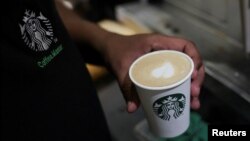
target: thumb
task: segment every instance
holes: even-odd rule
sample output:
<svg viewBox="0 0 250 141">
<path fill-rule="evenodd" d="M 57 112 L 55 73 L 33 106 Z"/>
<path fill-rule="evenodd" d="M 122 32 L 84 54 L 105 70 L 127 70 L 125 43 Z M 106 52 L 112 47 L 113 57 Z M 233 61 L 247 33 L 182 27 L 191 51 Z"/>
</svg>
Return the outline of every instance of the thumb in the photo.
<svg viewBox="0 0 250 141">
<path fill-rule="evenodd" d="M 127 104 L 127 110 L 130 114 L 131 113 L 135 112 L 138 108 L 140 104 L 140 101 L 137 93 L 136 90 L 135 86 L 130 79 L 128 75 L 129 74 L 127 74 L 124 80 L 120 85 L 124 98 Z"/>
</svg>

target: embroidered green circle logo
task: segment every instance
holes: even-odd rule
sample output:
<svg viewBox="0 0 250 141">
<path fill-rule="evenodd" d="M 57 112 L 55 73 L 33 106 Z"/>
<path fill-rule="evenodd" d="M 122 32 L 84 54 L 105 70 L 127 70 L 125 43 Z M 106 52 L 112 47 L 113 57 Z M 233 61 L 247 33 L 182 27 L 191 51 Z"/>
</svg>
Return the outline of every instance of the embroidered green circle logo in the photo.
<svg viewBox="0 0 250 141">
<path fill-rule="evenodd" d="M 171 118 L 175 118 L 176 119 L 183 113 L 185 106 L 186 96 L 185 98 L 184 94 L 178 93 L 170 95 L 160 98 L 153 103 L 153 110 L 156 115 L 160 118 L 164 120 L 168 120 L 168 122 Z"/>
</svg>

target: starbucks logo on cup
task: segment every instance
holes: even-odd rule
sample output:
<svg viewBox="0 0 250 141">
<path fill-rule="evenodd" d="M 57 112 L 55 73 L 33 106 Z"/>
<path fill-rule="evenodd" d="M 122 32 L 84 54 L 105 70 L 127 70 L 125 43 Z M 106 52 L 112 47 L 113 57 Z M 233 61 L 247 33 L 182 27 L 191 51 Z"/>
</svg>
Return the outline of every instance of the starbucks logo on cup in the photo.
<svg viewBox="0 0 250 141">
<path fill-rule="evenodd" d="M 175 119 L 177 119 L 183 112 L 185 107 L 186 97 L 185 98 L 184 94 L 178 93 L 170 95 L 157 99 L 153 104 L 153 110 L 156 115 L 160 118 L 168 121 L 174 118 Z"/>
</svg>

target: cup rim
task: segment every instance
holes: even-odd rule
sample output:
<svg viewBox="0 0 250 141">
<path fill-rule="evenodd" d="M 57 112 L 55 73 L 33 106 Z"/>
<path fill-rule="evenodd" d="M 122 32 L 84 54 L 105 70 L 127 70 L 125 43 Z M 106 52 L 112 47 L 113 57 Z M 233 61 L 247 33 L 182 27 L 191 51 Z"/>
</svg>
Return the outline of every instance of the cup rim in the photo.
<svg viewBox="0 0 250 141">
<path fill-rule="evenodd" d="M 136 59 L 132 64 L 129 69 L 129 75 L 130 79 L 135 85 L 144 89 L 151 90 L 159 90 L 170 89 L 179 85 L 186 81 L 191 75 L 193 72 L 194 68 L 194 64 L 192 59 L 186 54 L 182 52 L 174 50 L 157 50 L 159 51 L 154 51 L 143 55 Z M 142 59 L 148 56 L 154 55 L 157 54 L 163 53 L 165 52 L 169 52 L 179 54 L 183 56 L 188 59 L 191 65 L 191 67 L 189 73 L 183 78 L 179 81 L 167 86 L 155 87 L 146 86 L 139 83 L 132 77 L 132 70 L 135 64 Z"/>
</svg>

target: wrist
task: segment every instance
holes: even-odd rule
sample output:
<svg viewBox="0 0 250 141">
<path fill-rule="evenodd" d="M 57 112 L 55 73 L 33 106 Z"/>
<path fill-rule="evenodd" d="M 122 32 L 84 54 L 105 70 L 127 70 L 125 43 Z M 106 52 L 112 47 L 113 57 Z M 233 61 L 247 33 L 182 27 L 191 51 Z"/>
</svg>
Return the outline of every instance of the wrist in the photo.
<svg viewBox="0 0 250 141">
<path fill-rule="evenodd" d="M 118 50 L 115 48 L 119 47 L 119 41 L 122 36 L 122 35 L 117 34 L 112 32 L 106 31 L 105 32 L 105 33 L 100 36 L 99 40 L 94 41 L 94 43 L 93 43 L 98 51 L 100 52 L 107 63 L 108 63 L 111 58 L 110 57 L 112 53 L 116 53 L 114 52 Z"/>
</svg>

